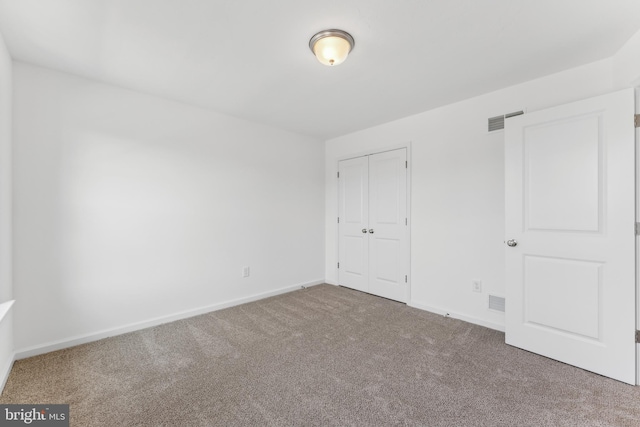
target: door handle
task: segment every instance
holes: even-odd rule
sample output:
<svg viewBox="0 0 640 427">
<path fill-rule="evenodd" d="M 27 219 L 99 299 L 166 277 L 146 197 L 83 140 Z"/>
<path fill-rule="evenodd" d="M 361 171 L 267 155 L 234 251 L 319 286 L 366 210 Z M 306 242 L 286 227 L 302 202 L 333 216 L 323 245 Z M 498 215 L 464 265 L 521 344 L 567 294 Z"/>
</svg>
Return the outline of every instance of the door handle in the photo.
<svg viewBox="0 0 640 427">
<path fill-rule="evenodd" d="M 368 231 L 371 235 L 372 233 L 373 235 L 374 231 L 373 229 L 369 229 Z"/>
<path fill-rule="evenodd" d="M 367 229 L 364 229 L 363 227 L 362 232 L 363 233 L 367 233 Z"/>
<path fill-rule="evenodd" d="M 514 239 L 511 239 L 506 242 L 509 247 L 513 247 L 517 246 L 518 242 Z"/>
</svg>

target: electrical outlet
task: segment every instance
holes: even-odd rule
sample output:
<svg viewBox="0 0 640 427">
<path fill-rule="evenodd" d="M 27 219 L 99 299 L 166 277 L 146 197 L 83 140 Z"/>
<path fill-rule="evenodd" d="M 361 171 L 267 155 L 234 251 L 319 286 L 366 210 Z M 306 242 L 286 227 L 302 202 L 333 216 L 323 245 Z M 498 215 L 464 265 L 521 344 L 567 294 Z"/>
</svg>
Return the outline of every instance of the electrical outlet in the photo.
<svg viewBox="0 0 640 427">
<path fill-rule="evenodd" d="M 474 292 L 481 293 L 482 291 L 482 281 L 480 280 L 473 280 L 472 283 L 472 291 Z"/>
<path fill-rule="evenodd" d="M 242 277 L 245 278 L 250 276 L 250 267 L 248 266 L 244 266 L 242 270 Z"/>
</svg>

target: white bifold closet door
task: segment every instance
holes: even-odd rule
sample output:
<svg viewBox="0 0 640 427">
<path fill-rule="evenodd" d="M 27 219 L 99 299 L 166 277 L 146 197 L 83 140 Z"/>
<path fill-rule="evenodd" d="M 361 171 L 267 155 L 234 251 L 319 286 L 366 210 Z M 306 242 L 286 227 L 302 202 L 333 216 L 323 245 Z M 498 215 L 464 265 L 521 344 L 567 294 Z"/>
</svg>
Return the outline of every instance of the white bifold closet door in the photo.
<svg viewBox="0 0 640 427">
<path fill-rule="evenodd" d="M 404 148 L 340 161 L 338 170 L 339 194 L 339 251 L 338 280 L 340 285 L 406 303 L 408 296 L 408 268 L 409 262 L 407 206 L 407 150 Z"/>
</svg>

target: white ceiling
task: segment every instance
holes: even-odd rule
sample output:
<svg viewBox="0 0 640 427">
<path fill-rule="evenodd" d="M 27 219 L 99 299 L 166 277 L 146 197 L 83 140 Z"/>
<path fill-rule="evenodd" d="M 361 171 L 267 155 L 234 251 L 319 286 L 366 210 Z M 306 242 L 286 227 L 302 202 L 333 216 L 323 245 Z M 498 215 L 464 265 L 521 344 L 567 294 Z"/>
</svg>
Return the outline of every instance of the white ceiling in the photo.
<svg viewBox="0 0 640 427">
<path fill-rule="evenodd" d="M 640 0 L 631 0 L 255 0 L 0 0 L 0 29 L 14 59 L 193 104 L 238 117 L 321 138 L 331 138 L 569 68 L 612 56 L 640 27 Z M 351 32 L 357 43 L 347 62 L 331 69 L 318 63 L 308 48 L 308 41 L 317 31 L 336 27 Z"/>
</svg>

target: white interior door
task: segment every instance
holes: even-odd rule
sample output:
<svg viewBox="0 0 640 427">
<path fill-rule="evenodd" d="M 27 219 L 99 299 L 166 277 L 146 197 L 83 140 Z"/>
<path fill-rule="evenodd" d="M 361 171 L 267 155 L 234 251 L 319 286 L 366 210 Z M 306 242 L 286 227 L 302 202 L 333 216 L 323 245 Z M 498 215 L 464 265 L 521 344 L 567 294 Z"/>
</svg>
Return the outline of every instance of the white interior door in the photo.
<svg viewBox="0 0 640 427">
<path fill-rule="evenodd" d="M 344 286 L 362 291 L 368 291 L 369 245 L 368 231 L 369 213 L 368 207 L 369 203 L 368 156 L 339 161 L 339 214 L 338 218 L 339 240 L 339 262 L 338 269 L 339 283 Z"/>
<path fill-rule="evenodd" d="M 403 302 L 407 302 L 407 270 L 406 261 L 408 257 L 406 241 L 407 225 L 407 209 L 406 148 L 377 154 L 369 156 L 369 232 L 369 292 L 387 298 Z"/>
<path fill-rule="evenodd" d="M 409 261 L 407 211 L 407 149 L 399 149 L 341 161 L 338 166 L 339 176 L 339 252 L 338 279 L 340 285 L 403 302 L 408 300 L 408 285 L 407 281 Z"/>
<path fill-rule="evenodd" d="M 630 89 L 508 119 L 505 127 L 506 237 L 513 246 L 506 246 L 506 343 L 631 384 L 635 384 L 635 215 L 634 92 Z"/>
</svg>

